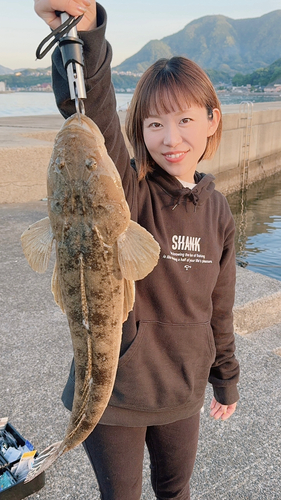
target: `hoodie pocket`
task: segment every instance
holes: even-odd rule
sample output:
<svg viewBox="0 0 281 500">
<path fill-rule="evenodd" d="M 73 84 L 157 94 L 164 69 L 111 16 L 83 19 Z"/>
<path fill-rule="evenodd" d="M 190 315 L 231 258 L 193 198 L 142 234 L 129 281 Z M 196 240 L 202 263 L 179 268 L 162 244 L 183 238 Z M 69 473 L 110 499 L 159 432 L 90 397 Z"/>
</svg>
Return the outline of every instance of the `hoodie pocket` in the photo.
<svg viewBox="0 0 281 500">
<path fill-rule="evenodd" d="M 193 324 L 175 324 L 156 322 L 140 322 L 137 334 L 134 341 L 120 359 L 113 393 L 109 405 L 146 411 L 158 411 L 180 407 L 201 398 L 204 394 L 211 366 L 215 358 L 215 346 L 211 327 L 209 323 Z"/>
</svg>

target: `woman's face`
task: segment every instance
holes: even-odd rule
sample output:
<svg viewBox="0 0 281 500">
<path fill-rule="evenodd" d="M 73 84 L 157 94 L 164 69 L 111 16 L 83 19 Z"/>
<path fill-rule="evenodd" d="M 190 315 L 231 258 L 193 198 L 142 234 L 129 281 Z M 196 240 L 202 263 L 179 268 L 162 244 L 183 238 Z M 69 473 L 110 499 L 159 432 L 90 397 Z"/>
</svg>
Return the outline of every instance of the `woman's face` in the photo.
<svg viewBox="0 0 281 500">
<path fill-rule="evenodd" d="M 213 116 L 209 118 L 206 108 L 194 104 L 189 107 L 185 103 L 181 108 L 177 107 L 172 112 L 159 114 L 152 110 L 151 115 L 143 121 L 143 130 L 144 142 L 151 156 L 155 162 L 167 172 L 181 180 L 189 182 L 194 182 L 194 174 L 199 160 L 205 150 L 207 142 L 207 138 L 214 134 L 217 129 L 220 118 L 220 112 L 217 108 L 213 109 Z"/>
</svg>

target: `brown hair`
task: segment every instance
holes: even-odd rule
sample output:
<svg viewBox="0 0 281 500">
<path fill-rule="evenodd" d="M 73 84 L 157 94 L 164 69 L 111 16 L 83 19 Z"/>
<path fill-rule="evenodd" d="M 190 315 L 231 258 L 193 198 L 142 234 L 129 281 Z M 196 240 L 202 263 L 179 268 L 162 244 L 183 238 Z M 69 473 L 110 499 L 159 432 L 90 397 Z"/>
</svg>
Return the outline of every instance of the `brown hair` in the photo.
<svg viewBox="0 0 281 500">
<path fill-rule="evenodd" d="M 139 179 L 142 179 L 153 167 L 155 163 L 148 151 L 145 144 L 143 136 L 143 121 L 150 116 L 153 109 L 159 114 L 172 112 L 177 108 L 181 109 L 183 100 L 189 106 L 193 104 L 206 108 L 209 118 L 212 119 L 212 110 L 217 107 L 221 113 L 220 104 L 213 86 L 210 80 L 204 71 L 194 62 L 184 57 L 177 56 L 170 59 L 160 59 L 147 69 L 140 79 L 138 83 L 128 110 L 126 121 L 126 134 L 133 148 Z M 207 138 L 207 144 L 204 152 L 199 161 L 212 158 L 216 151 L 220 143 L 222 128 L 221 119 L 217 129 L 213 135 Z"/>
</svg>

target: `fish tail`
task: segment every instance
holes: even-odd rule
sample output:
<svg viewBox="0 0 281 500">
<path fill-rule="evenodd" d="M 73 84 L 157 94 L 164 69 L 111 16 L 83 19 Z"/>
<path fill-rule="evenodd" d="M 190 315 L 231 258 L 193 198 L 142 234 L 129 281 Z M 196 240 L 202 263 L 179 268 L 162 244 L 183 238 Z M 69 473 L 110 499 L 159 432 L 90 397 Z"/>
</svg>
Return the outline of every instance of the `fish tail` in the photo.
<svg viewBox="0 0 281 500">
<path fill-rule="evenodd" d="M 59 441 L 51 445 L 44 450 L 37 456 L 35 458 L 32 467 L 27 476 L 24 482 L 26 483 L 32 480 L 52 465 L 64 452 L 64 448 L 61 446 L 63 441 Z"/>
</svg>

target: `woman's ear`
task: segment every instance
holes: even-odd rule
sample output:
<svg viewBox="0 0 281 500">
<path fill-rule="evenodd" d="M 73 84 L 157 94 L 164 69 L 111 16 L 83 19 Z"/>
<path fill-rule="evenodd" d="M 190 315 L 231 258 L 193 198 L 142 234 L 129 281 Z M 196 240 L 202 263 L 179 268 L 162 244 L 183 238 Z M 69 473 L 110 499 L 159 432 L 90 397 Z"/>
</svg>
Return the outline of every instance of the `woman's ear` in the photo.
<svg viewBox="0 0 281 500">
<path fill-rule="evenodd" d="M 213 109 L 212 110 L 212 117 L 209 117 L 209 125 L 207 137 L 213 136 L 217 129 L 221 118 L 221 114 L 219 110 L 220 109 L 215 108 Z"/>
</svg>

